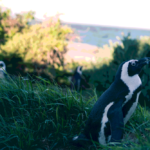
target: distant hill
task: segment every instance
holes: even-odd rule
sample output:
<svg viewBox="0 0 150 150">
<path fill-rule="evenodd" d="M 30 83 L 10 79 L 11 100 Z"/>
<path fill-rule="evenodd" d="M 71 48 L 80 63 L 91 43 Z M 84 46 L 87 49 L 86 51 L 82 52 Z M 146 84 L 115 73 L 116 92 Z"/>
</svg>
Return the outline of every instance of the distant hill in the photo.
<svg viewBox="0 0 150 150">
<path fill-rule="evenodd" d="M 115 42 L 121 43 L 119 37 L 122 37 L 122 35 L 126 36 L 129 34 L 132 39 L 138 39 L 142 36 L 150 36 L 150 30 L 137 29 L 127 28 L 107 26 L 95 25 L 86 24 L 72 23 L 61 21 L 62 23 L 62 25 L 67 25 L 74 29 L 75 33 L 79 36 L 81 40 L 79 41 L 73 41 L 76 42 L 85 43 L 91 45 L 99 47 L 103 47 L 105 45 L 109 45 L 109 41 L 110 42 L 116 43 Z M 43 20 L 37 19 L 36 19 L 29 23 L 32 24 L 30 25 L 42 23 Z"/>
<path fill-rule="evenodd" d="M 41 19 L 37 19 L 37 18 L 29 22 L 29 25 L 39 24 L 43 22 L 43 20 Z"/>
</svg>

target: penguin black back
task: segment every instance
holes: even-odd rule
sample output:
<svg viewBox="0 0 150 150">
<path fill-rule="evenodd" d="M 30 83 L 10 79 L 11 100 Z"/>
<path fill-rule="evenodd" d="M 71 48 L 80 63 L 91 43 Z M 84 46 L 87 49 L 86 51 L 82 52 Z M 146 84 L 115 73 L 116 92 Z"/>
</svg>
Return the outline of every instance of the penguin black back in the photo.
<svg viewBox="0 0 150 150">
<path fill-rule="evenodd" d="M 72 75 L 71 84 L 71 88 L 72 90 L 76 90 L 79 91 L 81 87 L 80 88 L 81 84 L 81 80 L 82 70 L 82 66 L 78 66 L 75 71 L 73 77 Z"/>
</svg>

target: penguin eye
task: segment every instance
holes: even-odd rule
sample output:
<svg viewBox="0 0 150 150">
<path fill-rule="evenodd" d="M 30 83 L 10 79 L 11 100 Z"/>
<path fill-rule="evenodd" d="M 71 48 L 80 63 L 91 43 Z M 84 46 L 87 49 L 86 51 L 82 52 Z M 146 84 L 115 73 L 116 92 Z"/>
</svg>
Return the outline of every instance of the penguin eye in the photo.
<svg viewBox="0 0 150 150">
<path fill-rule="evenodd" d="M 130 65 L 135 66 L 136 64 L 136 62 L 134 61 L 130 63 L 132 64 Z"/>
</svg>

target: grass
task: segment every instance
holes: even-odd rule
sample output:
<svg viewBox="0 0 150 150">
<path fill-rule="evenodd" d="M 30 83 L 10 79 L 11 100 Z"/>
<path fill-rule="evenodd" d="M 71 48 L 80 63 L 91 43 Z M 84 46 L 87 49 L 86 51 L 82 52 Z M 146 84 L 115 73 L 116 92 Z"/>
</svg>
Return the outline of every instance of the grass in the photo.
<svg viewBox="0 0 150 150">
<path fill-rule="evenodd" d="M 69 144 L 69 140 L 73 137 L 81 132 L 84 126 L 91 109 L 95 103 L 97 98 L 96 91 L 84 92 L 84 95 L 81 93 L 72 92 L 68 89 L 63 89 L 56 85 L 54 85 L 49 82 L 45 80 L 38 81 L 28 80 L 24 80 L 21 78 L 17 78 L 7 81 L 1 79 L 0 86 L 0 149 L 29 150 L 27 149 L 38 150 L 42 150 L 46 149 L 49 150 L 56 149 L 54 150 L 78 149 Z M 146 150 L 150 149 L 150 112 L 146 109 L 139 106 L 136 111 L 130 120 L 125 127 L 124 139 L 121 146 L 99 146 L 99 144 L 95 144 L 95 146 L 91 149 L 119 149 L 117 150 L 126 149 L 131 149 Z"/>
</svg>

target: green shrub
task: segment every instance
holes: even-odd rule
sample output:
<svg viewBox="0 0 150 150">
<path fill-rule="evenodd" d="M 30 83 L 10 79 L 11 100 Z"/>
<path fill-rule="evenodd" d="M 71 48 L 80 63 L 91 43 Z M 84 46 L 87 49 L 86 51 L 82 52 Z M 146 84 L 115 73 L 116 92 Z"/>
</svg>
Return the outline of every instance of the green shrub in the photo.
<svg viewBox="0 0 150 150">
<path fill-rule="evenodd" d="M 131 59 L 139 59 L 145 57 L 150 57 L 150 37 L 142 37 L 139 39 L 132 39 L 131 40 L 130 35 L 126 36 L 124 36 L 121 40 L 121 44 L 117 44 L 112 46 L 112 48 L 110 45 L 110 50 L 106 50 L 108 51 L 108 61 L 107 63 L 105 59 L 104 61 L 104 58 L 99 61 L 99 64 L 94 64 L 91 68 L 91 69 L 84 70 L 83 74 L 90 75 L 90 82 L 95 85 L 95 86 L 100 93 L 108 88 L 113 81 L 115 76 L 115 74 L 120 64 L 124 61 Z M 140 75 L 144 88 L 142 91 L 142 93 L 140 96 L 140 102 L 143 107 L 146 104 L 149 108 L 150 106 L 150 81 L 149 83 L 150 75 L 150 65 L 146 65 Z M 110 56 L 112 51 L 112 59 Z M 100 59 L 100 53 L 98 56 L 99 56 Z M 107 49 L 109 47 L 108 45 Z M 144 98 L 144 102 L 143 100 Z"/>
<path fill-rule="evenodd" d="M 15 21 L 13 25 L 14 29 L 13 31 L 13 29 L 7 32 L 8 37 L 7 40 L 3 46 L 1 46 L 0 57 L 0 59 L 4 61 L 8 67 L 7 66 L 7 71 L 12 74 L 12 70 L 16 70 L 22 74 L 26 72 L 32 72 L 32 73 L 36 72 L 36 75 L 39 75 L 36 68 L 40 68 L 44 67 L 46 69 L 51 66 L 55 68 L 63 67 L 64 65 L 64 60 L 63 55 L 66 51 L 66 48 L 67 42 L 66 42 L 68 34 L 73 33 L 72 29 L 66 26 L 62 26 L 58 17 L 58 16 L 50 18 L 50 19 L 45 21 L 44 23 L 30 26 L 26 23 L 30 20 L 34 18 L 33 16 L 34 14 L 33 12 L 29 12 L 22 15 L 17 14 L 19 15 L 14 19 L 10 18 L 10 16 L 6 19 L 3 18 L 3 26 L 7 27 L 8 28 L 12 28 L 9 26 L 9 22 L 13 20 Z M 19 61 L 14 64 L 13 66 L 14 61 L 13 63 L 14 58 Z M 22 66 L 22 72 L 21 70 L 17 70 L 17 68 L 21 68 L 18 66 Z M 15 69 L 11 67 L 14 66 L 17 65 Z M 13 73 L 16 74 L 14 71 Z"/>
</svg>

